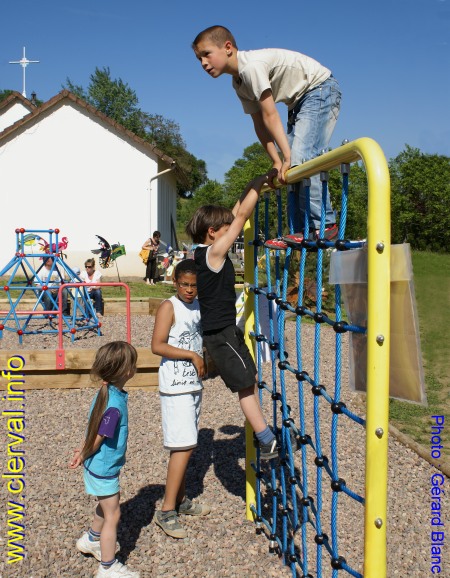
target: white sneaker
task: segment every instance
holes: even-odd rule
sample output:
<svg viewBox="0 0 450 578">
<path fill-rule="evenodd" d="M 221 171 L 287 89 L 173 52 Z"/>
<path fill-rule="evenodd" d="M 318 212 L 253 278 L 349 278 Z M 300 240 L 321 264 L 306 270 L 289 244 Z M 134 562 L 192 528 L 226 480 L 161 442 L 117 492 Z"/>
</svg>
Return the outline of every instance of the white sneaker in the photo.
<svg viewBox="0 0 450 578">
<path fill-rule="evenodd" d="M 101 556 L 100 541 L 90 541 L 88 532 L 85 532 L 78 540 L 76 543 L 76 546 L 79 551 L 85 554 L 94 556 L 98 561 L 101 561 Z"/>
<path fill-rule="evenodd" d="M 135 571 L 130 570 L 127 566 L 122 564 L 117 560 L 109 569 L 105 569 L 100 563 L 100 565 L 95 578 L 140 578 L 140 573 Z"/>
</svg>

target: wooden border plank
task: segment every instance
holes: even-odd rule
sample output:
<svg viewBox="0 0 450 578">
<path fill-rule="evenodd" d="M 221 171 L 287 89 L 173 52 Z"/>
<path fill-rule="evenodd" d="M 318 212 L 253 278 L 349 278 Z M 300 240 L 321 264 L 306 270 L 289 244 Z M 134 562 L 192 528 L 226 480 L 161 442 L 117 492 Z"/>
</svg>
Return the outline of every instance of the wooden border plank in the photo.
<svg viewBox="0 0 450 578">
<path fill-rule="evenodd" d="M 24 371 L 51 371 L 56 369 L 56 350 L 19 350 L 0 351 L 0 370 L 6 369 L 8 360 L 13 356 L 22 356 L 25 361 Z M 65 352 L 65 370 L 90 370 L 94 360 L 97 349 L 67 349 Z M 137 365 L 138 369 L 153 368 L 158 368 L 161 360 L 160 356 L 154 355 L 149 348 L 137 348 L 138 354 L 138 358 Z"/>
</svg>

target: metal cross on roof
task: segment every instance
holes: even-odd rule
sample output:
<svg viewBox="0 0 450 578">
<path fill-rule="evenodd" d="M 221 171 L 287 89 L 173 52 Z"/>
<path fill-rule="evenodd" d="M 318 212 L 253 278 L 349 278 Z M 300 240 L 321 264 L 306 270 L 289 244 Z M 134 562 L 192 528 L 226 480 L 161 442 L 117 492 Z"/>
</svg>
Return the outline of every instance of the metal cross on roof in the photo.
<svg viewBox="0 0 450 578">
<path fill-rule="evenodd" d="M 31 63 L 39 63 L 39 61 L 28 60 L 26 57 L 25 52 L 25 47 L 23 47 L 23 56 L 21 60 L 17 61 L 9 61 L 9 63 L 14 64 L 19 64 L 22 66 L 23 70 L 23 87 L 22 94 L 26 99 L 26 67 Z"/>
</svg>

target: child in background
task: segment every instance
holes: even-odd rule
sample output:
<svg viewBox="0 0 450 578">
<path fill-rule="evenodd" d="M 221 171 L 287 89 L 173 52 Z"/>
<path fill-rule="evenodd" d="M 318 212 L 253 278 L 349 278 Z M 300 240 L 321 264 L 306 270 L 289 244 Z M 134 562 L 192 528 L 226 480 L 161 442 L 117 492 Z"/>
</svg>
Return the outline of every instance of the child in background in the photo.
<svg viewBox="0 0 450 578">
<path fill-rule="evenodd" d="M 197 35 L 192 46 L 204 70 L 214 79 L 226 73 L 233 77 L 232 85 L 242 103 L 244 112 L 251 115 L 257 137 L 272 160 L 280 183 L 285 185 L 285 174 L 288 169 L 316 156 L 328 147 L 340 111 L 341 93 L 338 84 L 331 71 L 312 58 L 298 52 L 282 49 L 268 49 L 245 51 L 238 50 L 236 42 L 231 32 L 223 26 L 211 26 Z M 306 192 L 300 182 L 293 185 L 288 200 L 288 212 L 289 226 L 295 233 L 276 240 L 266 241 L 266 246 L 275 249 L 286 249 L 288 244 L 298 247 L 304 236 L 317 238 L 321 219 L 322 189 L 319 176 L 311 177 L 309 230 L 304 234 L 306 202 Z M 327 192 L 326 209 L 325 239 L 333 239 L 337 234 L 336 218 Z M 288 106 L 287 137 L 285 132 L 276 105 L 280 101 Z"/>
<path fill-rule="evenodd" d="M 194 503 L 185 495 L 186 471 L 190 457 L 197 444 L 202 395 L 202 378 L 205 374 L 200 319 L 200 311 L 197 296 L 196 265 L 192 259 L 186 259 L 177 264 L 174 274 L 174 284 L 177 292 L 175 296 L 162 302 L 157 311 L 151 346 L 153 353 L 162 356 L 160 368 L 158 373 L 165 449 L 170 451 L 164 500 L 161 509 L 155 513 L 155 522 L 168 535 L 174 538 L 186 538 L 187 532 L 179 520 L 179 514 L 199 516 L 210 513 L 210 507 L 204 504 Z"/>
<path fill-rule="evenodd" d="M 186 227 L 186 232 L 198 246 L 194 253 L 197 270 L 197 283 L 203 331 L 204 344 L 214 362 L 221 377 L 230 391 L 238 393 L 241 409 L 255 432 L 260 448 L 260 457 L 265 460 L 277 457 L 277 442 L 273 432 L 264 419 L 256 392 L 256 368 L 251 355 L 245 343 L 242 331 L 236 326 L 235 291 L 235 275 L 233 265 L 228 255 L 229 250 L 240 234 L 246 221 L 253 212 L 263 186 L 272 182 L 277 173 L 275 168 L 268 173 L 258 177 L 249 183 L 232 211 L 223 207 L 210 205 L 201 207 L 196 211 Z"/>
<path fill-rule="evenodd" d="M 91 372 L 92 376 L 102 381 L 102 385 L 91 405 L 86 439 L 81 450 L 77 449 L 69 466 L 72 470 L 83 464 L 84 468 L 84 480 L 86 492 L 97 497 L 98 501 L 91 528 L 81 536 L 76 545 L 80 552 L 94 556 L 101 563 L 95 578 L 139 578 L 139 572 L 132 571 L 115 558 L 117 530 L 120 518 L 120 501 L 119 473 L 125 462 L 128 432 L 128 393 L 123 390 L 126 382 L 133 377 L 136 371 L 137 353 L 133 346 L 123 341 L 115 341 L 102 346 L 97 352 Z"/>
</svg>

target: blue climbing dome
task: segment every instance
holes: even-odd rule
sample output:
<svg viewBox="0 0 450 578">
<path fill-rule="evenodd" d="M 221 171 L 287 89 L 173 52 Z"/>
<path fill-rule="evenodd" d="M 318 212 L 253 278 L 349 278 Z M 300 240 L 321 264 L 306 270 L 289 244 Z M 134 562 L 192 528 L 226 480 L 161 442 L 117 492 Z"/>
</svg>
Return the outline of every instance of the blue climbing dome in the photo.
<svg viewBox="0 0 450 578">
<path fill-rule="evenodd" d="M 21 228 L 15 230 L 16 236 L 15 254 L 8 264 L 0 270 L 3 286 L 3 292 L 7 301 L 6 306 L 0 304 L 0 340 L 4 331 L 16 332 L 21 344 L 23 335 L 32 334 L 58 334 L 59 313 L 58 294 L 59 287 L 67 283 L 82 283 L 81 277 L 64 261 L 63 251 L 67 246 L 67 237 L 59 238 L 59 229 L 34 230 Z M 62 331 L 71 335 L 73 341 L 78 331 L 96 330 L 99 335 L 101 324 L 98 319 L 91 300 L 85 287 L 69 287 L 61 290 L 62 300 Z"/>
</svg>

